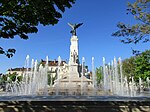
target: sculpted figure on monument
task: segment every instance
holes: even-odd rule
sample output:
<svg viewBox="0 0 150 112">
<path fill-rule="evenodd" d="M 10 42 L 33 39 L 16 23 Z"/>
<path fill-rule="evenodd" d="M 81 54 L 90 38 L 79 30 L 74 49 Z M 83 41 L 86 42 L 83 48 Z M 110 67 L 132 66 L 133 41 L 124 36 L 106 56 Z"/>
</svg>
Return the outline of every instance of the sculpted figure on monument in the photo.
<svg viewBox="0 0 150 112">
<path fill-rule="evenodd" d="M 74 24 L 68 23 L 68 25 L 73 29 L 69 32 L 72 33 L 72 36 L 76 36 L 76 29 L 84 23 Z"/>
<path fill-rule="evenodd" d="M 77 59 L 77 54 L 75 50 L 74 49 L 73 56 L 73 62 L 76 63 Z"/>
</svg>

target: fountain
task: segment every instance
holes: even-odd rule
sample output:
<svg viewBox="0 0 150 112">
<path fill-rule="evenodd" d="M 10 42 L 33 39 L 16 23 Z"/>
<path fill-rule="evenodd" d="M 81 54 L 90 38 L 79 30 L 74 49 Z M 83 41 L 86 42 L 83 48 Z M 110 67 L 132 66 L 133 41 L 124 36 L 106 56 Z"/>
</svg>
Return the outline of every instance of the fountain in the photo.
<svg viewBox="0 0 150 112">
<path fill-rule="evenodd" d="M 129 97 L 137 96 L 137 92 L 139 89 L 139 93 L 143 92 L 143 83 L 141 78 L 139 78 L 139 82 L 138 84 L 134 81 L 133 77 L 131 77 L 132 81 L 128 81 L 126 76 L 123 75 L 122 70 L 122 62 L 120 56 L 117 61 L 116 57 L 111 61 L 111 65 L 110 63 L 106 64 L 104 56 L 103 59 L 103 77 L 102 84 L 99 86 L 102 88 L 98 88 L 94 65 L 94 57 L 92 57 L 92 70 L 91 74 L 92 74 L 91 78 L 87 78 L 85 74 L 86 74 L 90 73 L 86 70 L 85 65 L 85 60 L 84 56 L 82 59 L 82 63 L 81 65 L 79 64 L 78 45 L 78 39 L 76 35 L 76 28 L 77 28 L 83 24 L 73 25 L 69 23 L 68 23 L 70 27 L 71 25 L 72 31 L 71 30 L 72 35 L 70 41 L 71 41 L 70 50 L 70 55 L 68 65 L 66 62 L 65 66 L 61 67 L 61 63 L 62 63 L 60 55 L 58 58 L 58 63 L 57 67 L 56 76 L 58 78 L 56 78 L 53 83 L 51 79 L 51 85 L 48 85 L 48 72 L 50 71 L 48 65 L 49 61 L 47 55 L 45 65 L 39 64 L 37 60 L 35 62 L 32 58 L 30 65 L 29 55 L 28 54 L 26 58 L 25 65 L 26 71 L 23 73 L 22 78 L 23 76 L 22 81 L 18 82 L 17 76 L 15 82 L 11 82 L 9 78 L 7 79 L 6 90 L 6 94 L 4 95 L 10 96 L 15 95 L 19 96 L 20 95 L 53 95 L 57 96 L 62 95 L 73 96 L 71 95 L 78 96 L 97 96 L 102 95 L 123 96 L 131 96 Z M 149 90 L 149 78 L 148 76 L 146 80 L 147 82 L 147 87 Z M 52 80 L 52 76 L 50 76 L 51 78 Z"/>
<path fill-rule="evenodd" d="M 58 95 L 65 96 L 98 96 L 102 95 L 117 96 L 124 96 L 133 97 L 137 96 L 138 88 L 140 93 L 144 91 L 142 87 L 143 83 L 141 78 L 139 78 L 139 82 L 140 83 L 136 84 L 132 76 L 132 81 L 128 81 L 126 76 L 123 76 L 122 70 L 122 66 L 121 57 L 117 60 L 114 56 L 114 60 L 110 63 L 106 64 L 104 56 L 103 59 L 103 78 L 102 82 L 103 82 L 101 86 L 99 86 L 103 88 L 98 88 L 97 85 L 95 72 L 94 63 L 94 57 L 92 57 L 92 75 L 91 79 L 86 78 L 85 75 L 85 60 L 84 56 L 82 59 L 82 63 L 80 66 L 82 68 L 80 72 L 79 73 L 77 69 L 78 65 L 73 59 L 71 54 L 70 57 L 69 63 L 67 67 L 69 71 L 65 73 L 61 72 L 63 67 L 61 69 L 61 58 L 59 55 L 58 59 L 57 74 L 57 78 L 54 82 L 54 84 L 48 85 L 48 70 L 49 72 L 48 63 L 48 55 L 46 58 L 46 62 L 44 66 L 41 64 L 39 65 L 37 59 L 35 62 L 32 58 L 30 66 L 29 56 L 29 54 L 26 58 L 25 64 L 26 70 L 23 74 L 23 76 L 22 81 L 18 82 L 17 76 L 15 82 L 11 82 L 9 78 L 7 79 L 6 92 L 5 96 L 11 96 L 30 95 L 28 96 L 44 95 L 49 96 L 47 95 L 56 96 L 60 96 Z M 149 78 L 146 79 L 147 83 L 147 88 L 149 88 Z"/>
<path fill-rule="evenodd" d="M 150 81 L 149 77 L 146 78 L 147 84 L 147 88 L 150 89 Z"/>
<path fill-rule="evenodd" d="M 142 82 L 141 78 L 139 78 L 139 84 L 136 84 L 133 78 L 134 77 L 131 77 L 132 81 L 128 81 L 126 76 L 123 75 L 122 70 L 122 65 L 121 58 L 118 58 L 118 61 L 114 56 L 114 58 L 111 62 L 111 63 L 106 64 L 104 56 L 103 59 L 103 78 L 101 82 L 102 82 L 100 86 L 97 86 L 97 80 L 95 72 L 94 63 L 94 57 L 92 57 L 92 67 L 91 78 L 87 78 L 86 76 L 89 72 L 85 67 L 85 59 L 83 56 L 82 60 L 82 64 L 79 64 L 78 45 L 78 39 L 76 35 L 75 26 L 77 25 L 73 26 L 72 24 L 69 25 L 73 28 L 72 33 L 70 49 L 70 55 L 68 65 L 67 63 L 62 67 L 61 62 L 62 63 L 60 55 L 58 58 L 58 62 L 56 74 L 56 78 L 53 83 L 51 79 L 51 82 L 49 86 L 48 83 L 48 73 L 50 70 L 48 66 L 48 55 L 46 58 L 46 63 L 43 65 L 38 63 L 38 61 L 31 60 L 31 65 L 30 63 L 29 54 L 26 58 L 25 65 L 26 70 L 23 74 L 22 77 L 22 81 L 18 81 L 16 76 L 16 79 L 13 83 L 8 77 L 6 87 L 6 92 L 0 96 L 1 100 L 8 100 L 6 101 L 12 100 L 16 100 L 35 101 L 86 101 L 103 102 L 99 104 L 96 105 L 101 105 L 104 107 L 103 101 L 108 101 L 107 103 L 112 106 L 114 105 L 109 101 L 115 102 L 113 101 L 121 101 L 125 104 L 127 105 L 129 104 L 125 102 L 127 101 L 133 101 L 132 105 L 139 100 L 144 102 L 146 98 L 149 102 L 150 101 L 150 97 L 149 96 L 145 97 L 146 96 L 138 97 L 141 96 L 137 94 L 138 88 L 139 88 L 141 93 L 142 91 L 143 93 Z M 149 91 L 150 80 L 147 76 L 146 82 L 147 80 L 147 87 Z M 122 104 L 116 103 L 120 106 L 122 106 Z M 49 106 L 46 104 L 42 104 L 44 105 Z M 79 23 L 78 27 L 81 25 Z M 51 78 L 52 79 L 52 76 L 50 76 Z M 91 104 L 95 105 L 94 103 Z"/>
</svg>

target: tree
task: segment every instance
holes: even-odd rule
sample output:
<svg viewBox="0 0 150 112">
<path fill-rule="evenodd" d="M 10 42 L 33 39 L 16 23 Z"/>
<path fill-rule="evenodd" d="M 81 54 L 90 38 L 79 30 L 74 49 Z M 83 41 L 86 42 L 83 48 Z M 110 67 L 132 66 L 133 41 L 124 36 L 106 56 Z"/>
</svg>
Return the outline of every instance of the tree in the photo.
<svg viewBox="0 0 150 112">
<path fill-rule="evenodd" d="M 38 31 L 37 26 L 40 24 L 45 25 L 43 26 L 50 25 L 54 25 L 58 23 L 60 17 L 61 19 L 62 15 L 62 12 L 65 12 L 66 8 L 68 8 L 72 7 L 72 4 L 75 3 L 75 0 L 0 0 L 0 38 L 9 39 L 13 39 L 16 35 L 21 36 L 19 37 L 23 39 L 27 39 L 29 38 L 27 34 L 32 33 L 37 33 Z M 15 49 L 11 49 L 5 50 L 1 47 L 0 48 L 0 54 L 5 54 L 8 58 L 12 57 L 16 50 Z"/>
<path fill-rule="evenodd" d="M 134 77 L 135 73 L 135 57 L 131 57 L 128 59 L 126 59 L 122 61 L 122 71 L 123 73 L 127 78 L 129 81 L 131 77 Z"/>
<path fill-rule="evenodd" d="M 138 56 L 136 56 L 135 63 L 135 72 L 136 76 L 135 74 L 135 79 L 138 80 L 140 76 L 141 78 L 142 79 L 146 81 L 146 78 L 149 77 L 150 77 L 150 50 L 145 50 L 147 51 L 143 52 Z"/>
<path fill-rule="evenodd" d="M 102 76 L 103 72 L 102 69 L 103 71 L 103 67 L 101 66 L 98 68 L 96 68 L 96 74 L 97 80 L 97 84 L 100 84 L 101 80 L 102 82 L 102 78 L 103 74 Z"/>
<path fill-rule="evenodd" d="M 131 57 L 128 59 L 123 60 L 122 64 L 124 65 L 122 67 L 123 73 L 126 77 L 127 75 L 128 81 L 129 79 L 130 81 L 131 77 L 135 77 L 134 78 L 137 83 L 139 81 L 139 77 L 144 81 L 146 81 L 146 78 L 149 77 L 150 77 L 150 50 L 147 50 L 143 52 L 137 56 Z"/>
<path fill-rule="evenodd" d="M 9 81 L 11 82 L 20 81 L 18 82 L 22 81 L 22 76 L 20 76 L 16 73 L 18 72 L 13 72 L 15 73 L 11 73 L 7 74 L 7 78 L 8 76 L 10 80 Z"/>
<path fill-rule="evenodd" d="M 126 44 L 132 43 L 136 44 L 140 42 L 144 43 L 146 42 L 150 42 L 150 37 L 149 39 L 150 33 L 150 10 L 149 12 L 150 8 L 150 0 L 136 0 L 133 4 L 128 2 L 127 14 L 129 14 L 133 15 L 134 19 L 137 20 L 137 24 L 133 25 L 126 24 L 121 22 L 120 21 L 117 25 L 117 27 L 120 29 L 111 35 L 113 36 L 122 38 L 121 39 L 121 43 L 122 42 Z M 134 54 L 139 53 L 134 50 L 133 51 Z"/>
</svg>

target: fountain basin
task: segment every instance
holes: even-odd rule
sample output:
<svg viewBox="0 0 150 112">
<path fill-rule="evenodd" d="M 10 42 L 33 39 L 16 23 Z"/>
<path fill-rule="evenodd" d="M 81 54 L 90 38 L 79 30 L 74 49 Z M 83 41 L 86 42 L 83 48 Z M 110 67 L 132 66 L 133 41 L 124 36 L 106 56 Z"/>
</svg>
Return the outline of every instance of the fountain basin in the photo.
<svg viewBox="0 0 150 112">
<path fill-rule="evenodd" d="M 130 111 L 135 112 L 139 111 L 140 112 L 149 112 L 150 110 L 150 97 L 131 97 L 111 96 L 1 96 L 0 99 L 0 111 L 3 112 L 34 112 L 59 112 L 81 112 L 85 111 L 92 112 L 101 112 L 99 111 L 105 112 L 109 112 L 111 111 L 116 112 L 121 111 L 126 112 Z"/>
<path fill-rule="evenodd" d="M 101 96 L 69 96 L 71 95 L 67 96 L 60 95 L 56 96 L 58 95 L 49 96 L 41 95 L 36 96 L 36 95 L 34 96 L 25 95 L 21 96 L 0 96 L 0 101 L 150 101 L 150 96 L 142 96 L 134 97 L 118 96 L 105 96 L 107 95 Z"/>
</svg>

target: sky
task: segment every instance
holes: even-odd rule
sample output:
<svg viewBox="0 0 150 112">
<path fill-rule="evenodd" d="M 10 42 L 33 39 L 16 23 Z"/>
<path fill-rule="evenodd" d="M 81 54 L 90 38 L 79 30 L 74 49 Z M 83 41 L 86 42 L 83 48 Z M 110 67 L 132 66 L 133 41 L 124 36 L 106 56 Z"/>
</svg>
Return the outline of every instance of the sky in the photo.
<svg viewBox="0 0 150 112">
<path fill-rule="evenodd" d="M 119 58 L 121 56 L 122 60 L 133 56 L 131 48 L 136 49 L 143 51 L 146 49 L 150 49 L 150 46 L 147 44 L 139 44 L 135 45 L 125 44 L 121 43 L 117 37 L 112 37 L 111 34 L 117 30 L 116 24 L 119 22 L 122 22 L 130 24 L 134 24 L 135 22 L 134 18 L 130 15 L 127 15 L 126 12 L 127 4 L 128 0 L 76 0 L 76 2 L 72 8 L 66 10 L 62 17 L 56 25 L 52 26 L 46 26 L 38 25 L 38 33 L 34 34 L 29 34 L 29 40 L 23 40 L 17 36 L 13 39 L 0 39 L 0 46 L 6 49 L 10 48 L 14 48 L 17 50 L 15 55 L 11 58 L 7 58 L 5 55 L 0 55 L 0 73 L 5 73 L 10 68 L 23 67 L 25 64 L 26 55 L 30 55 L 30 60 L 33 59 L 40 61 L 41 59 L 45 59 L 47 55 L 51 61 L 58 58 L 58 56 L 61 56 L 62 60 L 68 60 L 69 58 L 70 41 L 71 35 L 70 30 L 72 29 L 68 26 L 67 22 L 74 23 L 83 23 L 83 25 L 77 29 L 77 34 L 79 41 L 79 58 L 81 63 L 82 57 L 85 57 L 85 64 L 89 66 L 89 70 L 91 67 L 91 61 L 93 56 L 95 60 L 95 68 L 102 65 L 102 58 L 105 56 L 106 62 L 110 62 L 114 57 Z M 135 1 L 131 0 L 129 1 Z"/>
</svg>

